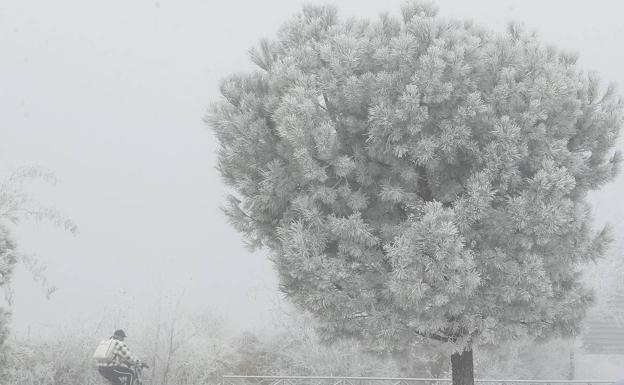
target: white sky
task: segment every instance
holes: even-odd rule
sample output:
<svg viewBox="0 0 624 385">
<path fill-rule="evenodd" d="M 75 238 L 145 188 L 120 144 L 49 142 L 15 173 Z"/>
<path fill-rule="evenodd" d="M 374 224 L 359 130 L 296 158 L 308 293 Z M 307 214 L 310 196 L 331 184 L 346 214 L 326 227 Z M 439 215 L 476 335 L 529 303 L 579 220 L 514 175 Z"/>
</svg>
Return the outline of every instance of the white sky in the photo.
<svg viewBox="0 0 624 385">
<path fill-rule="evenodd" d="M 223 201 L 224 189 L 215 169 L 215 139 L 201 120 L 208 103 L 218 97 L 218 80 L 231 72 L 250 68 L 246 51 L 262 37 L 273 37 L 280 24 L 300 9 L 304 1 L 268 0 L 261 1 L 159 0 L 0 0 L 0 169 L 39 163 L 53 170 L 62 182 L 54 187 L 35 186 L 41 200 L 53 204 L 78 224 L 81 231 L 75 238 L 47 225 L 23 224 L 16 230 L 22 250 L 36 253 L 48 266 L 48 276 L 59 289 L 49 302 L 35 283 L 22 270 L 15 279 L 14 329 L 18 332 L 60 327 L 70 321 L 98 314 L 104 306 L 145 300 L 159 281 L 165 291 L 186 289 L 186 305 L 211 308 L 228 317 L 236 329 L 266 324 L 278 297 L 274 272 L 264 253 L 251 253 L 243 248 L 240 236 L 226 222 L 218 207 Z M 583 66 L 600 72 L 604 77 L 624 85 L 624 66 L 622 8 L 619 1 L 521 0 L 439 0 L 440 15 L 472 19 L 499 31 L 512 19 L 537 29 L 544 40 L 580 52 Z M 619 193 L 624 185 L 621 178 L 596 197 L 597 218 L 619 225 L 624 209 Z M 397 15 L 402 1 L 336 0 L 341 15 L 374 17 L 384 10 Z"/>
</svg>

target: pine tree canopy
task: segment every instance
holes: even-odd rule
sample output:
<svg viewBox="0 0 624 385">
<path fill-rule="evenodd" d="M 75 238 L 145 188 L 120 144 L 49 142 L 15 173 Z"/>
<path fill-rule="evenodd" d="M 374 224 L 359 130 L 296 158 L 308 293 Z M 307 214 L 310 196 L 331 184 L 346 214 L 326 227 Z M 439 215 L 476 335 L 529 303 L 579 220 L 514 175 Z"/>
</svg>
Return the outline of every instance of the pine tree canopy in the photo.
<svg viewBox="0 0 624 385">
<path fill-rule="evenodd" d="M 267 248 L 279 274 L 280 288 L 296 305 L 315 314 L 325 337 L 355 337 L 380 350 L 407 347 L 426 339 L 438 340 L 451 351 L 527 336 L 548 336 L 575 333 L 592 300 L 592 292 L 582 284 L 578 266 L 603 255 L 609 239 L 607 230 L 594 232 L 586 195 L 614 178 L 620 158 L 614 147 L 623 118 L 622 103 L 612 86 L 604 87 L 596 75 L 578 69 L 576 56 L 545 45 L 534 35 L 513 24 L 504 32 L 493 32 L 467 21 L 441 19 L 432 5 L 415 3 L 403 6 L 400 18 L 382 14 L 378 20 L 339 19 L 333 7 L 308 6 L 281 28 L 275 40 L 263 40 L 250 54 L 258 70 L 229 76 L 221 85 L 222 100 L 211 106 L 206 118 L 219 142 L 218 169 L 232 192 L 224 211 L 251 247 Z"/>
</svg>

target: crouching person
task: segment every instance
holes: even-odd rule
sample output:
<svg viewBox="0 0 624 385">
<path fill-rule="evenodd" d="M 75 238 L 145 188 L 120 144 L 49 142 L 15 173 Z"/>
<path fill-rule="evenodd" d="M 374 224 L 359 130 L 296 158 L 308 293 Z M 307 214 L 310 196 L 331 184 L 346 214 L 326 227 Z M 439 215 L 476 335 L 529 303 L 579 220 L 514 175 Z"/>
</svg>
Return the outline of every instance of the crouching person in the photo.
<svg viewBox="0 0 624 385">
<path fill-rule="evenodd" d="M 126 335 L 123 330 L 117 330 L 110 339 L 101 342 L 95 352 L 94 357 L 99 373 L 113 385 L 133 385 L 135 378 L 134 366 L 139 366 L 148 367 L 143 363 L 134 357 L 124 341 Z"/>
</svg>

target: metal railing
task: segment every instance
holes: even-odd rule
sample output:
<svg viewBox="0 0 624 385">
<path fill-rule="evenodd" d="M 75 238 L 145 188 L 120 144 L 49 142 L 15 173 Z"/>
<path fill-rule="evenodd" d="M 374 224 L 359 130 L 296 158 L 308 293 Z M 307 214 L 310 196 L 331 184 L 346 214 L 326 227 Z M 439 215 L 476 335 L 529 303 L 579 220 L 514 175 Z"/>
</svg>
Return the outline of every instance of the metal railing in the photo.
<svg viewBox="0 0 624 385">
<path fill-rule="evenodd" d="M 351 377 L 297 376 L 254 376 L 232 375 L 224 375 L 222 385 L 442 385 L 449 384 L 453 381 L 448 378 L 410 378 L 376 377 Z M 541 380 L 497 379 L 475 379 L 475 385 L 517 385 L 515 384 L 529 385 L 533 384 L 538 385 L 569 384 L 589 385 L 612 384 L 616 381 L 602 380 Z"/>
</svg>

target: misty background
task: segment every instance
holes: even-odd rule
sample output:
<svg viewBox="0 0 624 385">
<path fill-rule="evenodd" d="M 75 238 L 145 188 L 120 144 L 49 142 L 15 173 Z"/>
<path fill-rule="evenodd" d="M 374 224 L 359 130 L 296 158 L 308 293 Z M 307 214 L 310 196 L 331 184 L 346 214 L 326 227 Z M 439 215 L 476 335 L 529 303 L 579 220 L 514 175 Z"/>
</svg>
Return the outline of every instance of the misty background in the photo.
<svg viewBox="0 0 624 385">
<path fill-rule="evenodd" d="M 263 37 L 274 37 L 278 27 L 308 1 L 278 0 L 256 1 L 143 0 L 71 1 L 0 0 L 0 170 L 4 173 L 23 165 L 39 165 L 51 169 L 61 181 L 57 185 L 31 184 L 36 199 L 54 206 L 79 225 L 76 237 L 44 223 L 23 222 L 14 231 L 21 250 L 34 254 L 47 265 L 47 277 L 58 289 L 48 301 L 42 288 L 22 266 L 14 277 L 13 333 L 18 336 L 45 335 L 81 321 L 91 322 L 108 309 L 129 308 L 116 318 L 119 327 L 159 293 L 183 300 L 184 307 L 205 309 L 223 317 L 230 330 L 272 328 L 283 304 L 273 269 L 265 253 L 245 250 L 239 234 L 228 224 L 218 208 L 224 201 L 225 189 L 216 173 L 215 138 L 201 119 L 210 102 L 219 99 L 218 81 L 228 74 L 253 68 L 246 52 Z M 529 29 L 537 29 L 542 40 L 580 53 L 579 67 L 599 72 L 602 78 L 624 84 L 624 52 L 620 49 L 624 30 L 621 18 L 623 6 L 617 1 L 523 0 L 437 0 L 441 17 L 468 18 L 496 30 L 503 30 L 510 20 L 522 21 Z M 610 221 L 619 248 L 624 228 L 623 177 L 592 196 L 597 227 Z M 376 17 L 381 12 L 397 13 L 403 1 L 337 0 L 340 16 Z"/>
</svg>

